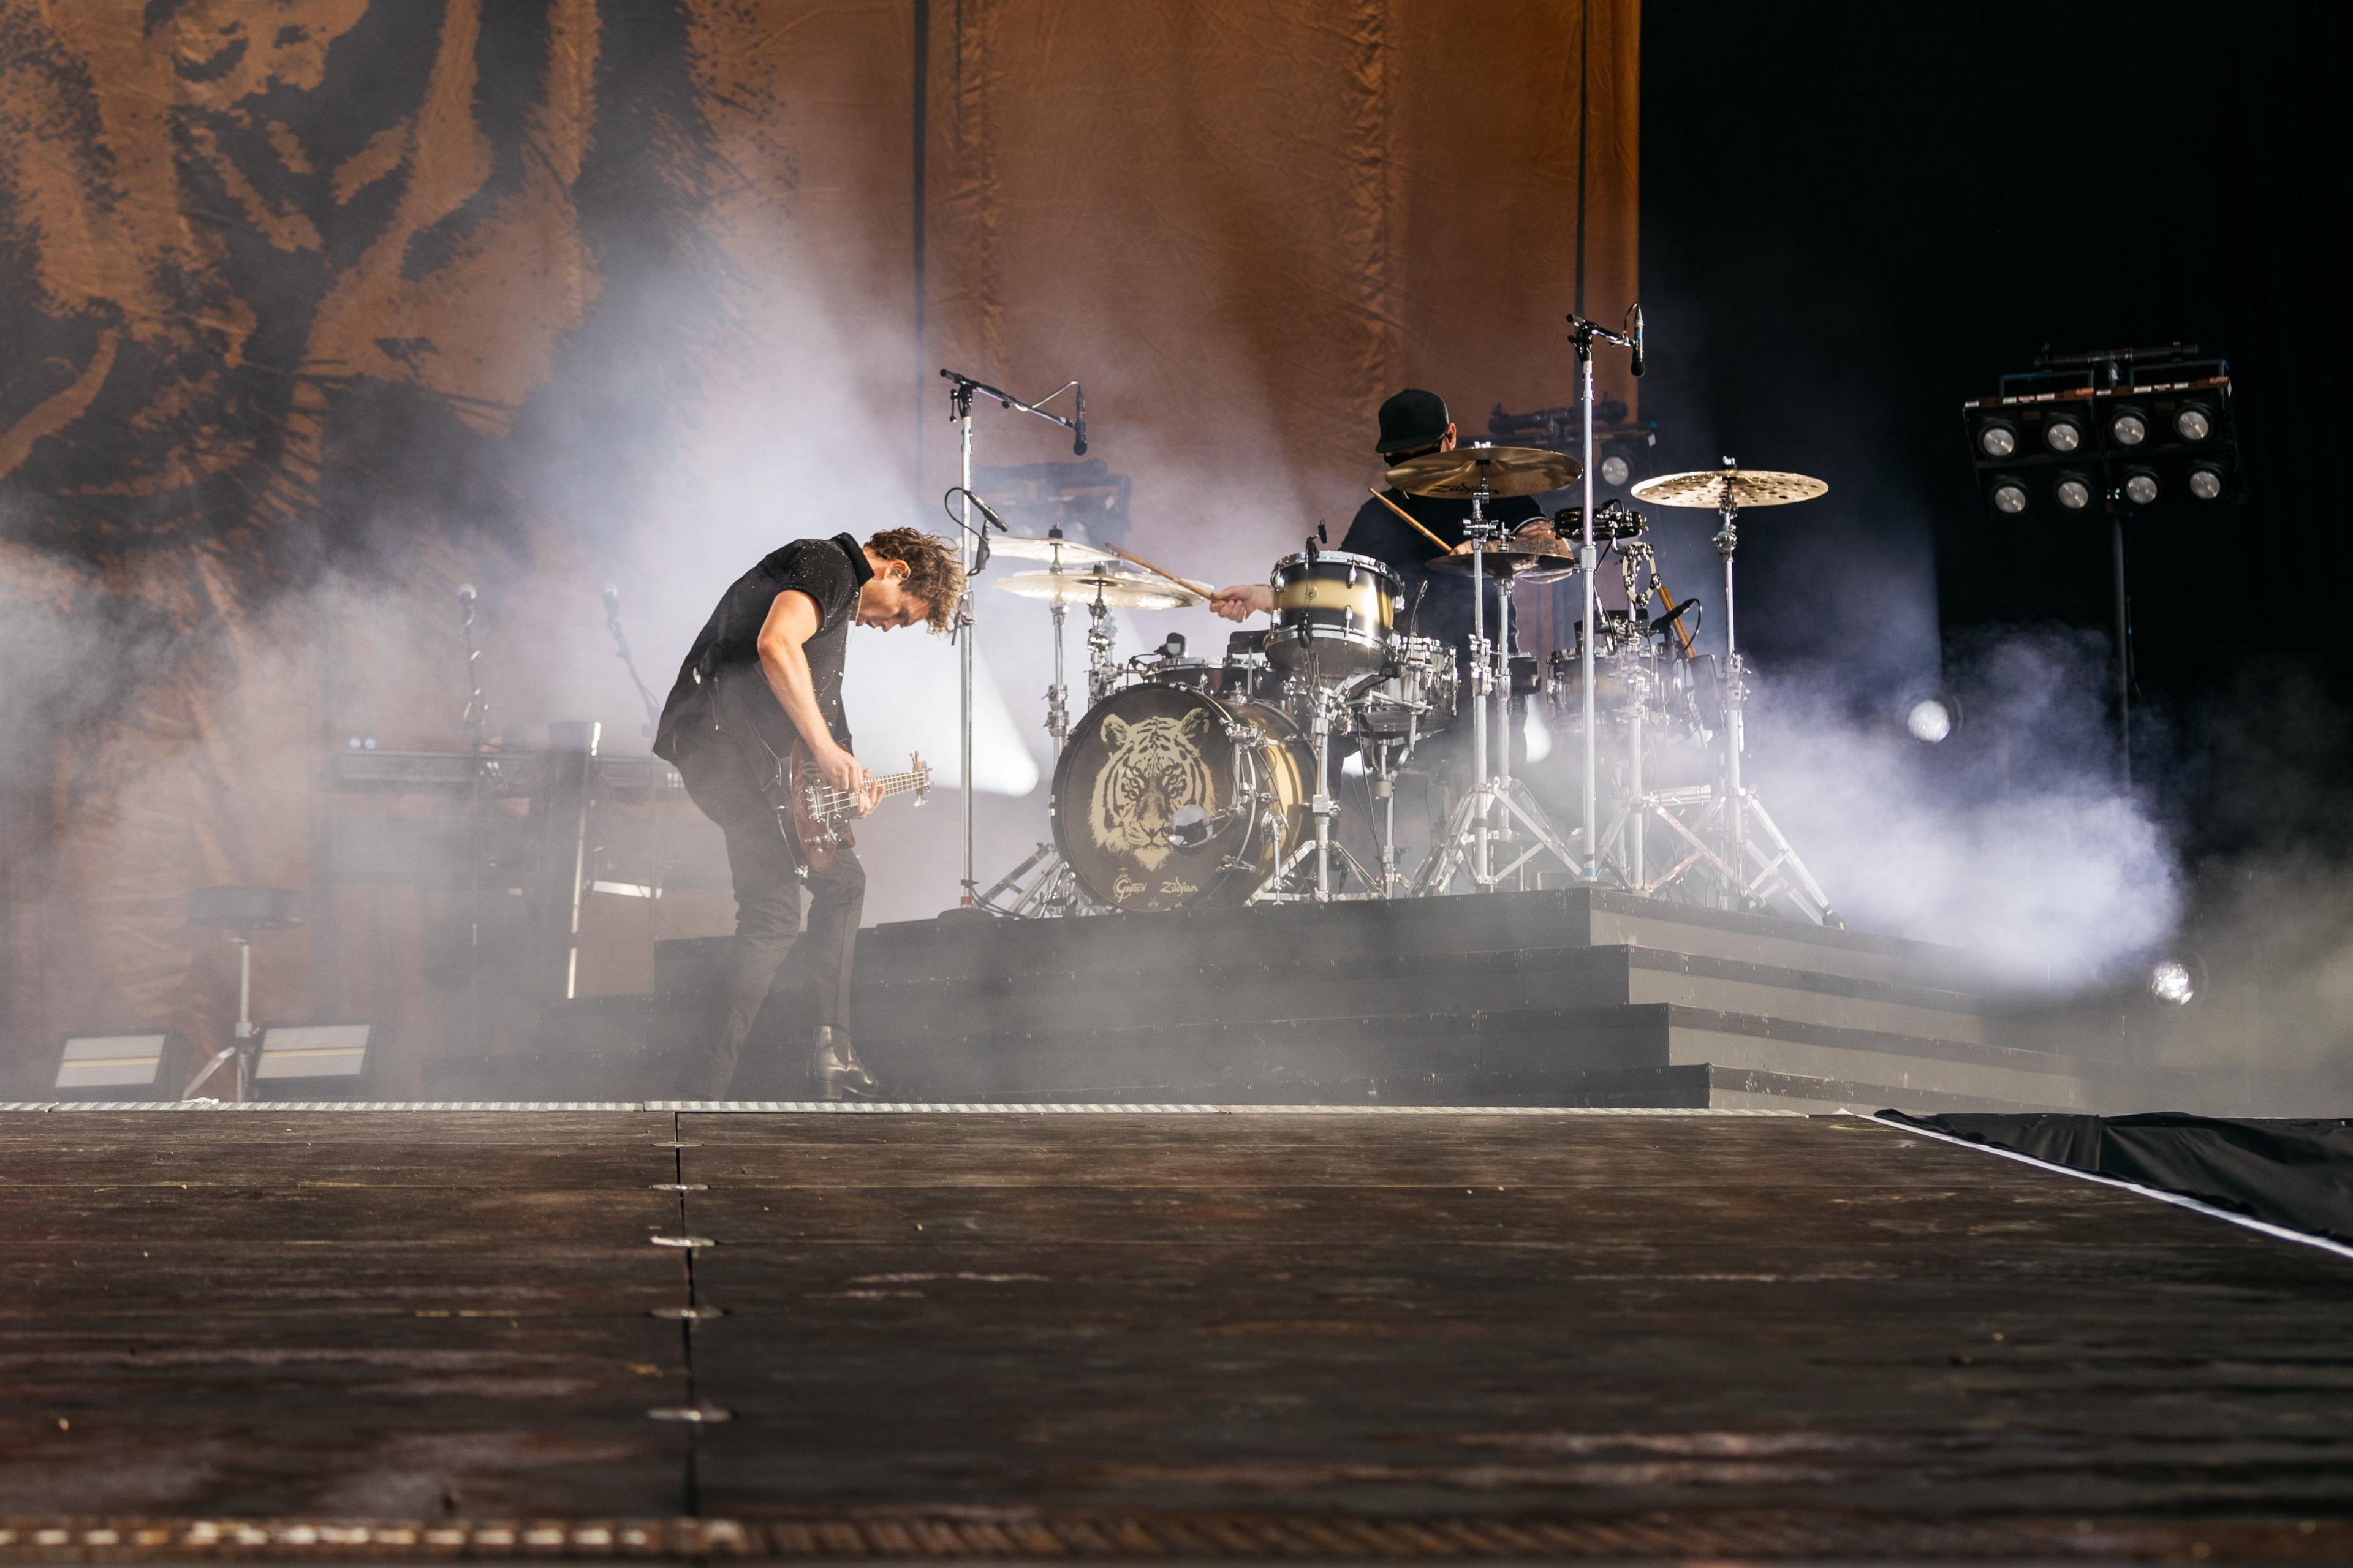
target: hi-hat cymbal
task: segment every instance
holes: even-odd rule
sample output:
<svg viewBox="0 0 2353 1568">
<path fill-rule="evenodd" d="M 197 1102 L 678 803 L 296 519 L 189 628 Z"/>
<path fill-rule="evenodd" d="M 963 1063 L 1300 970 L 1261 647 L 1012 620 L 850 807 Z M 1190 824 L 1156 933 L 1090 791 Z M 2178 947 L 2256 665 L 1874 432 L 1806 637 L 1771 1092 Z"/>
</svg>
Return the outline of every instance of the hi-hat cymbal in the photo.
<svg viewBox="0 0 2353 1568">
<path fill-rule="evenodd" d="M 1387 469 L 1388 481 L 1407 494 L 1467 498 L 1480 491 L 1483 480 L 1485 495 L 1497 498 L 1530 495 L 1566 487 L 1581 476 L 1581 466 L 1576 458 L 1543 449 L 1514 447 L 1467 447 L 1406 458 Z"/>
<path fill-rule="evenodd" d="M 1811 500 L 1827 492 L 1827 482 L 1795 473 L 1728 468 L 1661 476 L 1637 483 L 1630 492 L 1639 500 L 1657 505 L 1721 510 L 1727 505 L 1736 510 L 1793 503 Z"/>
<path fill-rule="evenodd" d="M 996 554 L 1017 559 L 1045 562 L 1059 566 L 1088 565 L 1113 559 L 1110 552 L 1076 540 L 1049 536 L 1007 535 L 992 535 L 989 548 Z"/>
<path fill-rule="evenodd" d="M 1576 545 L 1546 533 L 1524 533 L 1490 544 L 1483 552 L 1481 571 L 1492 577 L 1525 577 L 1535 581 L 1572 574 L 1576 568 Z M 1473 569 L 1472 552 L 1467 543 L 1428 563 L 1426 570 L 1445 574 L 1470 575 Z"/>
<path fill-rule="evenodd" d="M 1173 609 L 1197 605 L 1206 602 L 1206 595 L 1189 592 L 1164 580 L 1132 574 L 1102 572 L 1079 573 L 1049 571 L 1019 574 L 998 580 L 998 588 L 1022 597 L 1084 606 L 1099 602 L 1111 608 L 1143 609 Z"/>
</svg>

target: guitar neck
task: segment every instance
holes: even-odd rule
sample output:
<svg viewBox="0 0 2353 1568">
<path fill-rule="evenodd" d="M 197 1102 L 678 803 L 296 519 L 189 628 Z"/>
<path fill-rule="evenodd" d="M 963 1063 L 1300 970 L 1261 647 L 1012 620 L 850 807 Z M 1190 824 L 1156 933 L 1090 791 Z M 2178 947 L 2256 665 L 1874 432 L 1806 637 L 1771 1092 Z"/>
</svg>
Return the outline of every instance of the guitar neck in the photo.
<svg viewBox="0 0 2353 1568">
<path fill-rule="evenodd" d="M 932 772 L 926 767 L 870 776 L 869 784 L 879 787 L 883 797 L 922 790 L 928 787 Z M 814 787 L 815 803 L 820 814 L 830 816 L 846 811 L 856 799 L 856 792 L 819 785 Z"/>
</svg>

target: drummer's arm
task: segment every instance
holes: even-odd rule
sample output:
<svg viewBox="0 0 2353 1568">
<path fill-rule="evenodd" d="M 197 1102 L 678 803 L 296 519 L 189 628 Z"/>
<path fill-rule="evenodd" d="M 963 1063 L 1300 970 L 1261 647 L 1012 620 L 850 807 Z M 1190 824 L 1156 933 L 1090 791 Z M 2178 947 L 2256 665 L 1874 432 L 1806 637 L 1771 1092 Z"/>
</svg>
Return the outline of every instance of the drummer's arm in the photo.
<svg viewBox="0 0 2353 1568">
<path fill-rule="evenodd" d="M 1267 584 L 1233 584 L 1216 590 L 1209 598 L 1209 606 L 1216 615 L 1239 623 L 1255 613 L 1271 613 L 1273 606 L 1272 590 Z"/>
</svg>

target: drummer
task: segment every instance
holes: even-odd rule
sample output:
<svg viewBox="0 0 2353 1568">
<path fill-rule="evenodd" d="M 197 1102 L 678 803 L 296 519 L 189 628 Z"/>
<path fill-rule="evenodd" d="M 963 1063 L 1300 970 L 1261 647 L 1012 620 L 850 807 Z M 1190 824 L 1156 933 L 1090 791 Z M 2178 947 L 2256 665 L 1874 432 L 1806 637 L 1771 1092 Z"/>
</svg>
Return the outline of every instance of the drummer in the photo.
<svg viewBox="0 0 2353 1568">
<path fill-rule="evenodd" d="M 1426 563 L 1441 558 L 1433 545 L 1379 500 L 1368 498 L 1356 513 L 1340 550 L 1377 559 L 1396 571 L 1402 584 L 1403 606 L 1397 624 L 1401 634 L 1439 639 L 1456 648 L 1459 661 L 1466 660 L 1473 628 L 1474 595 L 1470 577 L 1428 571 Z M 1380 407 L 1376 451 L 1390 465 L 1410 457 L 1454 449 L 1459 435 L 1442 398 L 1429 391 L 1407 388 L 1387 400 Z M 1385 495 L 1451 546 L 1461 543 L 1472 511 L 1469 498 L 1412 496 L 1391 487 Z M 1209 605 L 1217 614 L 1236 622 L 1272 610 L 1272 589 L 1263 583 L 1223 587 L 1212 594 Z M 1485 514 L 1509 530 L 1545 515 L 1530 498 L 1502 498 L 1486 502 Z M 1485 613 L 1490 634 L 1499 625 L 1502 587 L 1491 579 Z"/>
</svg>

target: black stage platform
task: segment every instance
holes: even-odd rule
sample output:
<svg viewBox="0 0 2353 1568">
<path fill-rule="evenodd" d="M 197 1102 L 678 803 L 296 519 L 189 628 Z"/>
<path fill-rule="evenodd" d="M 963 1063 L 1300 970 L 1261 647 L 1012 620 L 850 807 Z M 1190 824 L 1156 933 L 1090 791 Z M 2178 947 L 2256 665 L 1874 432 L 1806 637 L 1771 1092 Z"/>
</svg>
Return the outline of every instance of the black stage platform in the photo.
<svg viewBox="0 0 2353 1568">
<path fill-rule="evenodd" d="M 1855 1117 L 1704 1113 L 1335 1111 L 691 1113 L 650 1109 L 471 1111 L 264 1108 L 0 1113 L 10 1289 L 0 1300 L 8 1410 L 0 1429 L 0 1555 L 15 1559 L 817 1556 L 1977 1558 L 2345 1561 L 2353 1544 L 2353 1260 L 2072 1176 Z"/>
<path fill-rule="evenodd" d="M 2009 1012 L 1969 955 L 1959 951 L 1590 889 L 1493 896 L 1013 921 L 965 916 L 880 926 L 860 933 L 853 1016 L 860 1053 L 898 1098 L 934 1100 L 1487 1104 L 1956 1110 L 2112 1110 L 2201 1107 L 2205 1085 L 2121 1058 L 2115 1039 L 2057 1050 Z M 427 1064 L 424 1090 L 432 1099 L 643 1099 L 676 1093 L 678 1057 L 700 1028 L 705 944 L 667 943 L 659 966 L 670 995 L 566 1003 L 549 1010 L 537 1050 L 497 1058 L 448 1058 Z M 757 1053 L 738 1096 L 800 1099 L 798 1078 L 760 1072 Z"/>
</svg>

